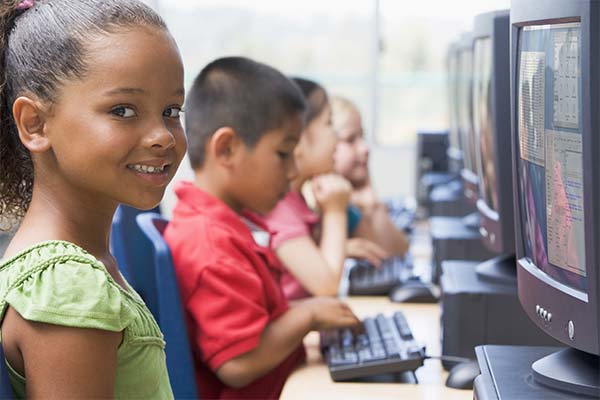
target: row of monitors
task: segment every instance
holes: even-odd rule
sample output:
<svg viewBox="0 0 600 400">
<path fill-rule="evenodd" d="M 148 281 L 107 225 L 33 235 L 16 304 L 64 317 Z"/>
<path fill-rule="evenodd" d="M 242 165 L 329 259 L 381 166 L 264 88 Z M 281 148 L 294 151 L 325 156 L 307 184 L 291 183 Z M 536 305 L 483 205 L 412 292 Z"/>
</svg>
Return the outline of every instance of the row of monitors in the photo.
<svg viewBox="0 0 600 400">
<path fill-rule="evenodd" d="M 499 252 L 512 248 L 516 250 L 519 299 L 527 314 L 545 332 L 569 346 L 596 355 L 600 354 L 600 285 L 599 274 L 600 206 L 598 197 L 600 193 L 600 114 L 597 110 L 600 103 L 600 3 L 593 0 L 547 0 L 541 5 L 537 0 L 512 0 L 511 9 L 476 17 L 473 31 L 451 47 L 448 62 L 451 126 L 451 154 L 462 154 L 464 168 L 479 178 L 478 206 L 483 224 L 497 230 L 503 237 Z M 536 306 L 552 313 L 552 322 L 539 317 Z"/>
</svg>

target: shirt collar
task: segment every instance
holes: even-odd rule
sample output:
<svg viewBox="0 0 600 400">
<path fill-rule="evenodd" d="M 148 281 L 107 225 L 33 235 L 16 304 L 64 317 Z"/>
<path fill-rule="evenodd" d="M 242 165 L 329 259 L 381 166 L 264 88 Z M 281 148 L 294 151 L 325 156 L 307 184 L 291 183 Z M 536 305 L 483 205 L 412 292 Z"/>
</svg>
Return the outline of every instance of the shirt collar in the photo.
<svg viewBox="0 0 600 400">
<path fill-rule="evenodd" d="M 250 230 L 239 215 L 234 211 L 224 202 L 220 199 L 196 186 L 192 182 L 186 181 L 181 181 L 176 184 L 174 190 L 179 200 L 183 202 L 187 210 L 191 211 L 195 214 L 201 214 L 206 216 L 211 219 L 218 219 L 231 226 L 237 231 L 242 232 L 246 232 L 250 238 Z"/>
<path fill-rule="evenodd" d="M 281 268 L 275 255 L 270 249 L 270 234 L 261 219 L 256 217 L 251 212 L 244 212 L 242 216 L 238 215 L 224 202 L 218 198 L 194 185 L 191 181 L 182 181 L 177 183 L 174 189 L 177 196 L 186 206 L 186 210 L 191 211 L 195 214 L 201 214 L 208 217 L 209 219 L 218 220 L 228 225 L 251 245 L 253 249 L 265 257 L 269 267 L 278 270 Z M 252 233 L 247 221 L 251 221 L 251 226 L 255 227 L 269 235 L 266 245 L 257 242 Z"/>
</svg>

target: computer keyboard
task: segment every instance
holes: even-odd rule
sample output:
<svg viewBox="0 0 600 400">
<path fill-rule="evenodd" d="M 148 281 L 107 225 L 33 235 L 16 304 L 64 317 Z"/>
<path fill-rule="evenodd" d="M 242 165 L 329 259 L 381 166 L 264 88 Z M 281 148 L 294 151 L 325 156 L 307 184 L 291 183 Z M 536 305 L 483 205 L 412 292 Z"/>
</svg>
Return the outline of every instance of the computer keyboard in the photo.
<svg viewBox="0 0 600 400">
<path fill-rule="evenodd" d="M 349 273 L 349 284 L 348 291 L 349 295 L 374 295 L 372 296 L 387 295 L 395 287 L 400 285 L 411 277 L 413 273 L 412 268 L 412 263 L 408 257 L 404 259 L 396 257 L 384 261 L 380 267 L 376 268 L 371 264 L 364 260 L 354 260 L 354 264 Z"/>
<path fill-rule="evenodd" d="M 367 318 L 363 319 L 364 332 L 356 334 L 349 329 L 321 332 L 321 350 L 328 365 L 331 377 L 335 381 L 344 381 L 385 374 L 392 374 L 415 370 L 424 364 L 425 348 L 416 342 L 409 326 L 402 312 L 397 312 L 390 316 L 379 314 L 373 318 Z"/>
<path fill-rule="evenodd" d="M 412 232 L 413 227 L 416 217 L 416 205 L 408 201 L 389 200 L 386 203 L 388 210 L 389 215 L 392 221 L 397 228 L 404 231 L 408 233 Z"/>
<path fill-rule="evenodd" d="M 397 228 L 407 233 L 412 233 L 414 224 L 416 217 L 416 213 L 412 211 L 401 211 L 403 212 L 390 213 L 390 218 L 391 216 L 392 221 Z"/>
</svg>

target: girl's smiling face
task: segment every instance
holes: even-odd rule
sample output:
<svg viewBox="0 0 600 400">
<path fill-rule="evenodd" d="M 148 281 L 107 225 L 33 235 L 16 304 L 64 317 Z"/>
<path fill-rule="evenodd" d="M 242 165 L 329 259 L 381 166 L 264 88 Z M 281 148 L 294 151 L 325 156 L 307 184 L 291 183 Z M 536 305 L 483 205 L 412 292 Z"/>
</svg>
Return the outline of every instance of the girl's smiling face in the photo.
<svg viewBox="0 0 600 400">
<path fill-rule="evenodd" d="M 173 177 L 186 151 L 186 141 L 179 115 L 184 101 L 183 66 L 175 42 L 167 31 L 151 27 L 120 28 L 113 33 L 99 36 L 89 43 L 85 60 L 88 68 L 81 78 L 62 83 L 58 90 L 58 98 L 48 111 L 44 121 L 44 131 L 50 143 L 49 151 L 33 155 L 36 177 L 50 183 L 70 197 L 99 206 L 121 203 L 144 209 L 152 208 L 160 202 L 167 185 Z"/>
<path fill-rule="evenodd" d="M 362 123 L 360 115 L 355 108 L 347 110 L 345 119 L 338 128 L 338 142 L 335 155 L 335 170 L 351 182 L 354 187 L 361 187 L 369 180 L 368 172 L 369 150 L 364 138 Z"/>
</svg>

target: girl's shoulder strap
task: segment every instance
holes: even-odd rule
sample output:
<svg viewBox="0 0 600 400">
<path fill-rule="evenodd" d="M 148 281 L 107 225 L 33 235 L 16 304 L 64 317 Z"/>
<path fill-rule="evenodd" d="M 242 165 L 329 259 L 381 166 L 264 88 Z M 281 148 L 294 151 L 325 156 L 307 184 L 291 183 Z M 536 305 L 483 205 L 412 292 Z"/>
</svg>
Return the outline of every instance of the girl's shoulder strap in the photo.
<svg viewBox="0 0 600 400">
<path fill-rule="evenodd" d="M 0 264 L 0 319 L 4 315 L 9 304 L 24 318 L 28 320 L 72 327 L 93 328 L 114 331 L 121 331 L 130 324 L 135 315 L 134 297 L 127 294 L 112 278 L 103 265 L 96 258 L 72 243 L 60 241 L 49 241 L 33 246 Z"/>
</svg>

